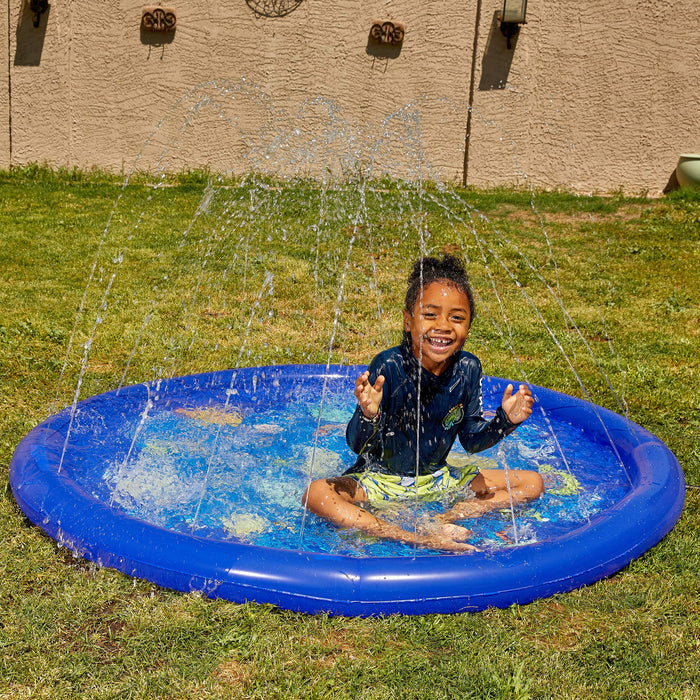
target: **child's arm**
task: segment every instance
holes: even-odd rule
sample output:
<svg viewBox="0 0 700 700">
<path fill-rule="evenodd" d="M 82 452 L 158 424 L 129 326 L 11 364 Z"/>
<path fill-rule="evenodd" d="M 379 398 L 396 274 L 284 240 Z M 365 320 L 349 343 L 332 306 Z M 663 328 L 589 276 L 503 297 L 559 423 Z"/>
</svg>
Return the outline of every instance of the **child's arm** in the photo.
<svg viewBox="0 0 700 700">
<path fill-rule="evenodd" d="M 522 422 L 531 414 L 534 401 L 530 391 L 525 385 L 521 385 L 517 392 L 513 395 L 513 385 L 509 383 L 504 392 L 501 403 L 494 417 L 490 420 L 485 419 L 482 414 L 481 382 L 482 378 L 481 363 L 474 357 L 472 363 L 465 370 L 471 374 L 469 382 L 473 388 L 470 394 L 465 417 L 460 427 L 459 438 L 462 445 L 470 453 L 476 453 L 491 447 L 516 429 L 517 425 Z"/>
<path fill-rule="evenodd" d="M 385 376 L 379 373 L 373 385 L 370 381 L 370 374 L 367 370 L 355 381 L 355 394 L 358 404 L 346 430 L 346 440 L 352 451 L 359 455 L 371 449 L 375 443 L 375 440 L 380 433 L 385 417 L 380 410 L 381 403 L 384 396 Z"/>
<path fill-rule="evenodd" d="M 520 385 L 517 392 L 513 395 L 513 385 L 509 383 L 504 392 L 501 405 L 508 419 L 512 424 L 517 425 L 521 423 L 531 415 L 534 402 L 530 389 L 524 384 Z"/>
<path fill-rule="evenodd" d="M 367 419 L 372 420 L 375 418 L 379 410 L 383 394 L 383 387 L 385 380 L 384 375 L 379 375 L 373 385 L 369 381 L 369 371 L 365 371 L 356 381 L 354 394 L 357 399 L 363 414 Z"/>
</svg>

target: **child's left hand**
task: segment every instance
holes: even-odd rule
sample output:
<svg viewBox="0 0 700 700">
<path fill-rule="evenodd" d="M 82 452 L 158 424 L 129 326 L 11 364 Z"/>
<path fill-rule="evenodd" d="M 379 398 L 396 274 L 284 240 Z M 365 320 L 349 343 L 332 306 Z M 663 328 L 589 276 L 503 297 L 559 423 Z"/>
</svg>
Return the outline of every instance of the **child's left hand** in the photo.
<svg viewBox="0 0 700 700">
<path fill-rule="evenodd" d="M 513 385 L 509 383 L 504 392 L 501 405 L 508 418 L 511 423 L 516 424 L 521 423 L 531 415 L 534 402 L 530 389 L 524 384 L 520 385 L 517 392 L 513 395 Z"/>
</svg>

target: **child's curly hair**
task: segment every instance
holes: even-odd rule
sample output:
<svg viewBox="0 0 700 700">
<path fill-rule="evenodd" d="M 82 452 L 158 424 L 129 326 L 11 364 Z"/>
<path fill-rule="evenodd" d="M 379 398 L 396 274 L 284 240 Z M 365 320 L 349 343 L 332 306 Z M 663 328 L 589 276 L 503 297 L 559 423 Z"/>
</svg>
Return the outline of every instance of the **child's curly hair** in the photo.
<svg viewBox="0 0 700 700">
<path fill-rule="evenodd" d="M 408 287 L 405 298 L 405 309 L 412 314 L 421 289 L 436 281 L 445 281 L 453 285 L 465 293 L 469 302 L 470 318 L 470 325 L 475 316 L 475 308 L 473 295 L 466 271 L 460 260 L 450 254 L 445 254 L 442 259 L 429 256 L 418 259 L 414 264 L 413 269 L 408 279 Z"/>
</svg>

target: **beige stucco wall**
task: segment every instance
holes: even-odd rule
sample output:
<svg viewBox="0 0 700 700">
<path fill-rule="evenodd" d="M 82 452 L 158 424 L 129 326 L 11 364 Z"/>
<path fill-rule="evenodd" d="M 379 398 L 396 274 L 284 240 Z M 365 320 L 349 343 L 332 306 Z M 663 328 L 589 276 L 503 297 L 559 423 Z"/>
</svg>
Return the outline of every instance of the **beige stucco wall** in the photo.
<svg viewBox="0 0 700 700">
<path fill-rule="evenodd" d="M 254 167 L 280 173 L 342 171 L 358 167 L 403 176 L 463 180 L 468 125 L 468 183 L 479 185 L 514 183 L 588 191 L 662 191 L 681 152 L 700 151 L 700 50 L 695 0 L 587 0 L 529 0 L 528 23 L 509 52 L 494 20 L 500 0 L 394 0 L 338 0 L 334 3 L 304 0 L 285 17 L 265 17 L 255 13 L 244 0 L 174 0 L 179 26 L 168 42 L 140 31 L 142 3 L 130 0 L 108 3 L 56 0 L 36 29 L 20 0 L 8 0 L 0 15 L 0 41 L 7 59 L 0 71 L 0 167 L 40 161 L 56 166 L 99 167 L 119 171 L 195 168 L 242 172 Z M 406 37 L 400 51 L 381 51 L 367 42 L 370 26 L 375 18 L 392 18 L 406 24 Z"/>
</svg>

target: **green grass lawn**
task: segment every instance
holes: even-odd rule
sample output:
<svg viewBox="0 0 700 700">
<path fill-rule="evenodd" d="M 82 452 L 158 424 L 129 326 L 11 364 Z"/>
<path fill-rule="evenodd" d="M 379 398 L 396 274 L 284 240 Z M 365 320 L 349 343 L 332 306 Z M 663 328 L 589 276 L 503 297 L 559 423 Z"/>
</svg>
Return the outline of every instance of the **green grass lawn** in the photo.
<svg viewBox="0 0 700 700">
<path fill-rule="evenodd" d="M 700 401 L 696 387 L 700 341 L 700 191 L 680 191 L 661 199 L 575 196 L 569 193 L 457 190 L 427 185 L 417 188 L 390 181 L 315 184 L 309 181 L 221 180 L 197 172 L 152 183 L 143 175 L 126 182 L 102 175 L 31 168 L 0 173 L 0 458 L 4 487 L 0 501 L 0 698 L 595 698 L 700 698 L 700 547 Z M 7 477 L 11 455 L 22 437 L 48 414 L 81 398 L 116 387 L 178 374 L 271 363 L 363 363 L 400 338 L 401 304 L 410 263 L 422 252 L 449 252 L 466 259 L 477 297 L 477 314 L 468 343 L 489 374 L 523 380 L 593 400 L 628 417 L 659 436 L 678 456 L 690 487 L 679 524 L 659 545 L 614 576 L 589 587 L 523 606 L 464 615 L 354 619 L 302 615 L 255 604 L 240 605 L 173 592 L 90 564 L 50 540 L 24 518 L 13 500 Z"/>
</svg>

